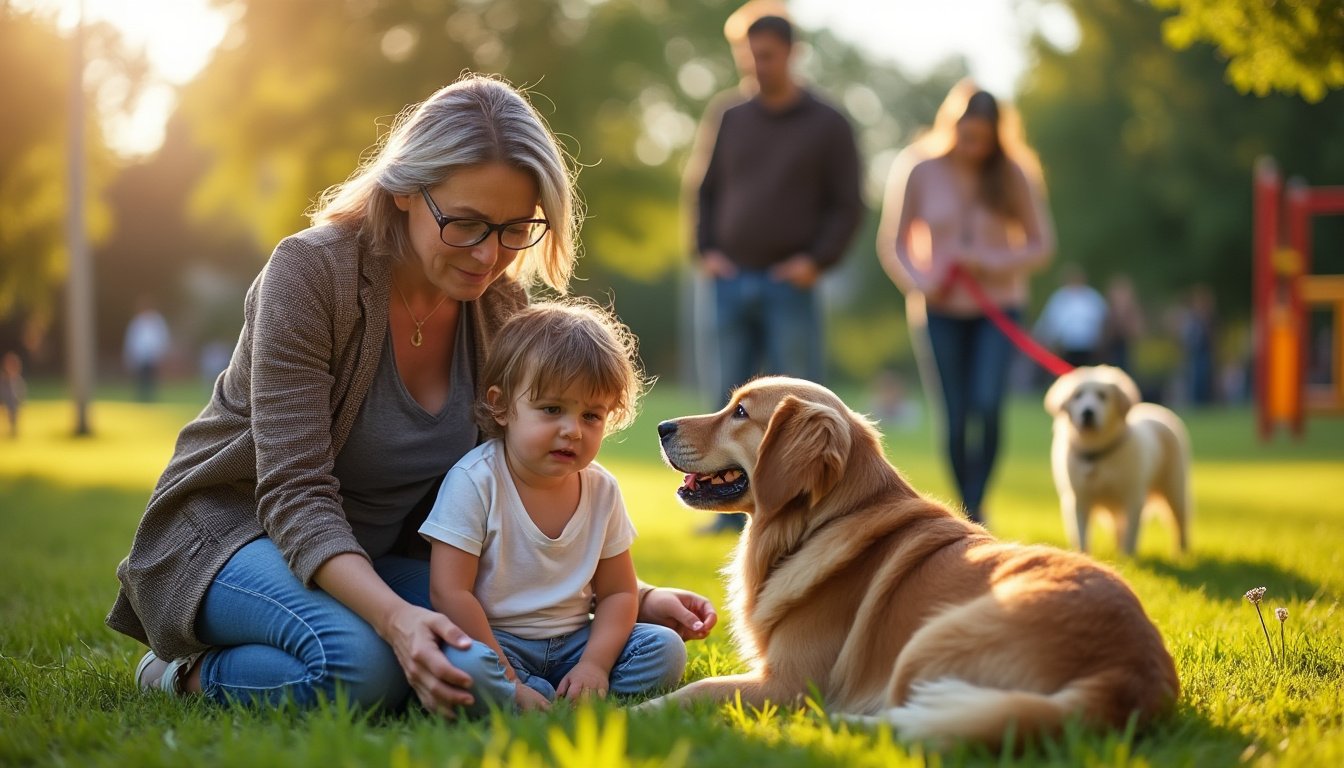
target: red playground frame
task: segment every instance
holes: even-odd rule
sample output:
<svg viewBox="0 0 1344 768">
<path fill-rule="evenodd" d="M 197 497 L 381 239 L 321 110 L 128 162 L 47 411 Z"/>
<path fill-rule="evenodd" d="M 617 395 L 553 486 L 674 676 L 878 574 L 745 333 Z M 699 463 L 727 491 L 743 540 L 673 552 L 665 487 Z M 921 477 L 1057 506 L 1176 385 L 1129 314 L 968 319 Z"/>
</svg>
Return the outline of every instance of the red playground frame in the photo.
<svg viewBox="0 0 1344 768">
<path fill-rule="evenodd" d="M 1296 437 L 1302 436 L 1306 413 L 1344 413 L 1344 275 L 1312 275 L 1311 221 L 1314 216 L 1344 215 L 1344 186 L 1310 187 L 1296 177 L 1284 184 L 1272 158 L 1261 157 L 1254 169 L 1253 302 L 1254 318 L 1255 394 L 1260 439 L 1269 439 L 1276 427 L 1286 425 Z M 1311 307 L 1327 307 L 1333 312 L 1333 369 L 1330 386 L 1308 389 L 1306 382 L 1308 331 L 1307 314 Z"/>
</svg>

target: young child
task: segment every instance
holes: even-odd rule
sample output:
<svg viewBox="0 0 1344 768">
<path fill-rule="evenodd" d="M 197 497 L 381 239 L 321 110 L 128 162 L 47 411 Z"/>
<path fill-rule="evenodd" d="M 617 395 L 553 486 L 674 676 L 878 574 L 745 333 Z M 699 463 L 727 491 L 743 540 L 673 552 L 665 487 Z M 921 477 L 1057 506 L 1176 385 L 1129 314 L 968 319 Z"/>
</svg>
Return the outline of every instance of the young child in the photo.
<svg viewBox="0 0 1344 768">
<path fill-rule="evenodd" d="M 636 695 L 677 684 L 687 661 L 684 643 L 672 629 L 636 622 L 638 587 L 629 549 L 635 536 L 614 477 L 593 461 L 604 437 L 631 423 L 644 382 L 634 358 L 634 338 L 627 328 L 594 304 L 549 304 L 533 305 L 507 322 L 497 335 L 482 373 L 486 397 L 477 410 L 478 424 L 491 439 L 469 452 L 449 471 L 420 533 L 431 541 L 431 602 L 475 640 L 471 649 L 444 648 L 449 661 L 472 677 L 473 715 L 484 714 L 492 704 L 505 709 L 545 709 L 557 697 Z"/>
</svg>

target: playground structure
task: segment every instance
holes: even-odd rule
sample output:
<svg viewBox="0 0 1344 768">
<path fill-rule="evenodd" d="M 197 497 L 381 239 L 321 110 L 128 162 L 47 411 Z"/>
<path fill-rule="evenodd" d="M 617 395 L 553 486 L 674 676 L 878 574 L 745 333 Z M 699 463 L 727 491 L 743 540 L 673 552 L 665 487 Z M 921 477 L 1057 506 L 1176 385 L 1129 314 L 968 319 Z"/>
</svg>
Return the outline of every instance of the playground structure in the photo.
<svg viewBox="0 0 1344 768">
<path fill-rule="evenodd" d="M 1312 219 L 1317 216 L 1344 214 L 1344 187 L 1310 187 L 1297 177 L 1284 184 L 1273 160 L 1266 157 L 1257 161 L 1254 173 L 1253 295 L 1255 360 L 1255 391 L 1260 439 L 1268 439 L 1278 426 L 1287 426 L 1294 436 L 1301 437 L 1308 413 L 1344 413 L 1344 275 L 1312 275 Z M 1331 314 L 1331 323 L 1323 332 L 1329 335 L 1330 380 L 1324 385 L 1309 383 L 1307 372 L 1311 339 L 1310 312 L 1324 310 Z"/>
</svg>

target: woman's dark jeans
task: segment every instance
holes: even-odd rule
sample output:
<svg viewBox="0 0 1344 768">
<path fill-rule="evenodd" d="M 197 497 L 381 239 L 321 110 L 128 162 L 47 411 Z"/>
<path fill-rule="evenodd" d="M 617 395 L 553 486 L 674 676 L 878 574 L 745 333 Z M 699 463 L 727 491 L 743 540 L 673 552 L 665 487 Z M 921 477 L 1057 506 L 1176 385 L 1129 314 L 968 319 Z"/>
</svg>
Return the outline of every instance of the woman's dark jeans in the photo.
<svg viewBox="0 0 1344 768">
<path fill-rule="evenodd" d="M 937 369 L 943 400 L 945 446 L 957 486 L 968 516 L 974 521 L 983 522 L 982 506 L 999 447 L 1002 404 L 1014 349 L 1010 341 L 985 317 L 957 317 L 929 311 L 927 318 L 928 340 Z M 1009 309 L 1004 312 L 1015 322 L 1020 322 L 1021 310 Z"/>
</svg>

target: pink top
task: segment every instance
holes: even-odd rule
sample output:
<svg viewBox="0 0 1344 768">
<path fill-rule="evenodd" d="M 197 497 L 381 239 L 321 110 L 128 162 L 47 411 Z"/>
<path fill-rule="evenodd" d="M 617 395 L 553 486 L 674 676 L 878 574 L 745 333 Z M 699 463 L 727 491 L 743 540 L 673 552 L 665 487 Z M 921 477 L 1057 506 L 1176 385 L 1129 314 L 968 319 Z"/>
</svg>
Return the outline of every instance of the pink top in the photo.
<svg viewBox="0 0 1344 768">
<path fill-rule="evenodd" d="M 963 176 L 946 156 L 922 160 L 904 173 L 909 164 L 897 161 L 888 190 L 878 245 L 883 267 L 906 296 L 911 310 L 922 315 L 923 306 L 941 313 L 968 317 L 982 314 L 971 297 L 961 286 L 948 284 L 947 276 L 952 265 L 959 262 L 976 278 L 990 298 L 1000 307 L 1022 307 L 1027 300 L 1029 275 L 1046 264 L 1054 248 L 1053 231 L 1043 196 L 1018 165 L 1013 164 L 1011 183 L 1027 201 L 1023 221 L 992 211 L 973 194 L 973 181 Z"/>
</svg>

